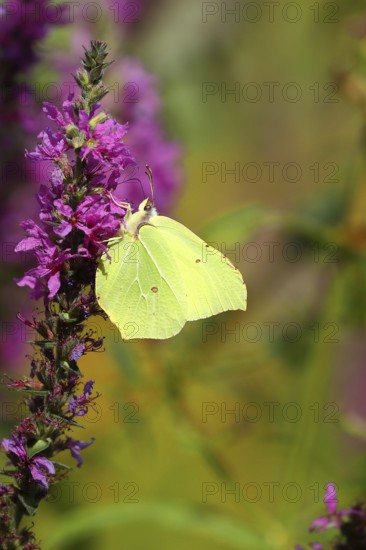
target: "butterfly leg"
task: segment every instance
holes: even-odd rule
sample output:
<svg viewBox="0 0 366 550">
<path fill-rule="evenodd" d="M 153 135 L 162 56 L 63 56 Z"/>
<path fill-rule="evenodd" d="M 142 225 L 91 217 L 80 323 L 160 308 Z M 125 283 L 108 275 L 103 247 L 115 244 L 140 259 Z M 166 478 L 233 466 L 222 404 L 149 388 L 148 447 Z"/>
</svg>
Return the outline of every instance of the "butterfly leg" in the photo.
<svg viewBox="0 0 366 550">
<path fill-rule="evenodd" d="M 117 201 L 116 199 L 110 191 L 106 191 L 106 193 L 107 195 L 114 204 L 119 207 L 128 210 L 126 211 L 131 211 L 131 205 L 127 202 L 122 201 L 122 202 Z"/>
</svg>

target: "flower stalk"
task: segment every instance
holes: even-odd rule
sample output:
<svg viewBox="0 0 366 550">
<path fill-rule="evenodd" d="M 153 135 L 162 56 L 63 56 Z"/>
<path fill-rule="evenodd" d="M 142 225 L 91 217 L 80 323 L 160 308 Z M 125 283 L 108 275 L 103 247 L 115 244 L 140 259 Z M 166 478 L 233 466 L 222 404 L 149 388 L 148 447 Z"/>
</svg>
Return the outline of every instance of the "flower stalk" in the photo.
<svg viewBox="0 0 366 550">
<path fill-rule="evenodd" d="M 8 380 L 7 387 L 24 393 L 28 414 L 15 428 L 10 437 L 3 440 L 1 446 L 8 460 L 2 472 L 8 479 L 8 483 L 0 485 L 0 546 L 5 550 L 20 548 L 32 550 L 40 547 L 29 529 L 21 527 L 23 516 L 34 516 L 40 503 L 47 495 L 51 485 L 58 482 L 67 475 L 69 468 L 53 458 L 61 451 L 69 450 L 80 467 L 82 463 L 81 452 L 93 442 L 73 439 L 70 432 L 80 426 L 78 418 L 84 416 L 99 394 L 93 392 L 94 381 L 83 382 L 78 360 L 88 352 L 103 350 L 103 340 L 85 326 L 91 315 L 104 315 L 97 304 L 94 291 L 95 273 L 99 256 L 106 250 L 105 241 L 117 234 L 125 211 L 115 203 L 112 193 L 120 183 L 125 167 L 135 162 L 123 141 L 128 125 L 121 125 L 101 110 L 99 102 L 109 91 L 101 79 L 110 63 L 105 61 L 108 54 L 106 43 L 93 41 L 89 49 L 85 50 L 81 68 L 74 77 L 80 89 L 80 97 L 70 96 L 61 110 L 46 102 L 43 109 L 49 119 L 58 126 L 56 130 L 47 129 L 39 135 L 41 141 L 33 152 L 26 155 L 35 162 L 52 161 L 55 166 L 48 185 L 42 185 L 38 194 L 40 209 L 39 221 L 26 219 L 21 224 L 27 236 L 17 246 L 15 251 L 31 253 L 37 262 L 16 284 L 31 287 L 33 298 L 43 300 L 44 314 L 42 319 L 30 321 L 19 315 L 19 319 L 35 332 L 34 346 L 35 353 L 31 360 L 30 375 L 20 380 Z"/>
</svg>

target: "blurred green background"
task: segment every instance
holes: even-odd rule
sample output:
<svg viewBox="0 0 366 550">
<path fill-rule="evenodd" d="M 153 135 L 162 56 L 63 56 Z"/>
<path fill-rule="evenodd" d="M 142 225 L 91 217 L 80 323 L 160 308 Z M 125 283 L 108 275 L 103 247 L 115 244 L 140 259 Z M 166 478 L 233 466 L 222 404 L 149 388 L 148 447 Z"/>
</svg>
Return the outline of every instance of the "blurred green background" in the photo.
<svg viewBox="0 0 366 550">
<path fill-rule="evenodd" d="M 43 45 L 45 67 L 60 48 L 79 60 L 70 41 L 91 37 L 108 41 L 115 59 L 128 55 L 136 56 L 160 80 L 165 125 L 171 137 L 183 143 L 185 182 L 171 216 L 222 249 L 242 272 L 248 288 L 248 312 L 231 312 L 186 326 L 176 338 L 163 342 L 121 343 L 111 325 L 90 322 L 107 335 L 105 353 L 88 356 L 80 365 L 87 379 L 94 379 L 101 396 L 97 408 L 89 413 L 80 440 L 97 439 L 84 453 L 84 466 L 58 487 L 49 503 L 43 503 L 34 524 L 45 550 L 154 549 L 230 550 L 285 550 L 314 539 L 306 533 L 311 520 L 323 514 L 322 496 L 327 482 L 337 484 L 342 507 L 365 497 L 365 406 L 363 400 L 365 342 L 365 185 L 363 127 L 362 88 L 352 81 L 350 74 L 364 75 L 363 38 L 349 32 L 362 17 L 362 2 L 249 3 L 180 1 L 147 2 L 142 17 L 125 32 L 115 23 L 106 3 L 99 23 L 79 22 L 54 31 Z M 224 13 L 240 3 L 240 15 Z M 236 87 L 241 97 L 224 93 Z"/>
</svg>

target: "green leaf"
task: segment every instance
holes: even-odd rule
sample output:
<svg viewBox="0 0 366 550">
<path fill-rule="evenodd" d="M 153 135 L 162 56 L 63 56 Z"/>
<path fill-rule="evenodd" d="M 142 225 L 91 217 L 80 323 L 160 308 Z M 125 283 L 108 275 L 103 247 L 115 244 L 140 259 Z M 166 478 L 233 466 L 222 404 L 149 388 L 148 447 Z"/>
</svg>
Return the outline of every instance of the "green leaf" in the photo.
<svg viewBox="0 0 366 550">
<path fill-rule="evenodd" d="M 72 324 L 77 322 L 78 320 L 78 319 L 71 317 L 69 313 L 67 312 L 61 312 L 60 311 L 59 316 L 64 323 L 67 324 Z"/>
<path fill-rule="evenodd" d="M 51 349 L 57 346 L 57 342 L 53 340 L 37 340 L 35 341 L 31 341 L 27 342 L 27 343 L 41 347 L 45 349 Z"/>
<path fill-rule="evenodd" d="M 27 449 L 27 454 L 28 458 L 31 458 L 37 454 L 38 454 L 48 448 L 50 444 L 51 440 L 49 438 L 46 440 L 38 440 L 32 447 L 28 448 Z"/>
<path fill-rule="evenodd" d="M 36 514 L 38 507 L 39 502 L 33 499 L 31 495 L 26 495 L 18 494 L 18 498 L 25 510 L 28 516 L 33 516 Z"/>
<path fill-rule="evenodd" d="M 18 387 L 20 388 L 12 387 L 8 387 L 9 392 L 10 391 L 21 392 L 28 394 L 42 396 L 48 395 L 51 392 L 48 390 L 37 390 L 30 388 Z"/>
<path fill-rule="evenodd" d="M 79 376 L 83 375 L 82 374 L 81 372 L 74 361 L 73 362 L 73 369 L 72 367 L 68 361 L 64 360 L 63 359 L 60 363 L 61 368 L 62 368 L 66 371 L 68 371 L 78 375 Z"/>
</svg>

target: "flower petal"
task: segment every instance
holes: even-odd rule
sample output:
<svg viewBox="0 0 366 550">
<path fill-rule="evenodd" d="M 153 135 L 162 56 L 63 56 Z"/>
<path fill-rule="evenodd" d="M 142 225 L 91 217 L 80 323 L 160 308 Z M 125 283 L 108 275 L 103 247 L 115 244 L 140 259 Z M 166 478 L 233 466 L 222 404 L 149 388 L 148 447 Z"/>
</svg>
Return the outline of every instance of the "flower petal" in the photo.
<svg viewBox="0 0 366 550">
<path fill-rule="evenodd" d="M 54 464 L 49 460 L 44 457 L 36 457 L 30 462 L 29 469 L 34 480 L 45 489 L 48 489 L 49 484 L 48 483 L 47 475 L 45 470 L 50 474 L 55 474 L 55 469 Z"/>
<path fill-rule="evenodd" d="M 332 483 L 328 483 L 327 486 L 325 495 L 323 500 L 326 505 L 329 514 L 335 514 L 337 510 L 337 508 L 338 502 L 336 489 L 334 484 Z"/>
<path fill-rule="evenodd" d="M 52 300 L 57 293 L 60 287 L 60 273 L 59 271 L 52 275 L 51 275 L 48 281 L 49 297 Z"/>
</svg>

